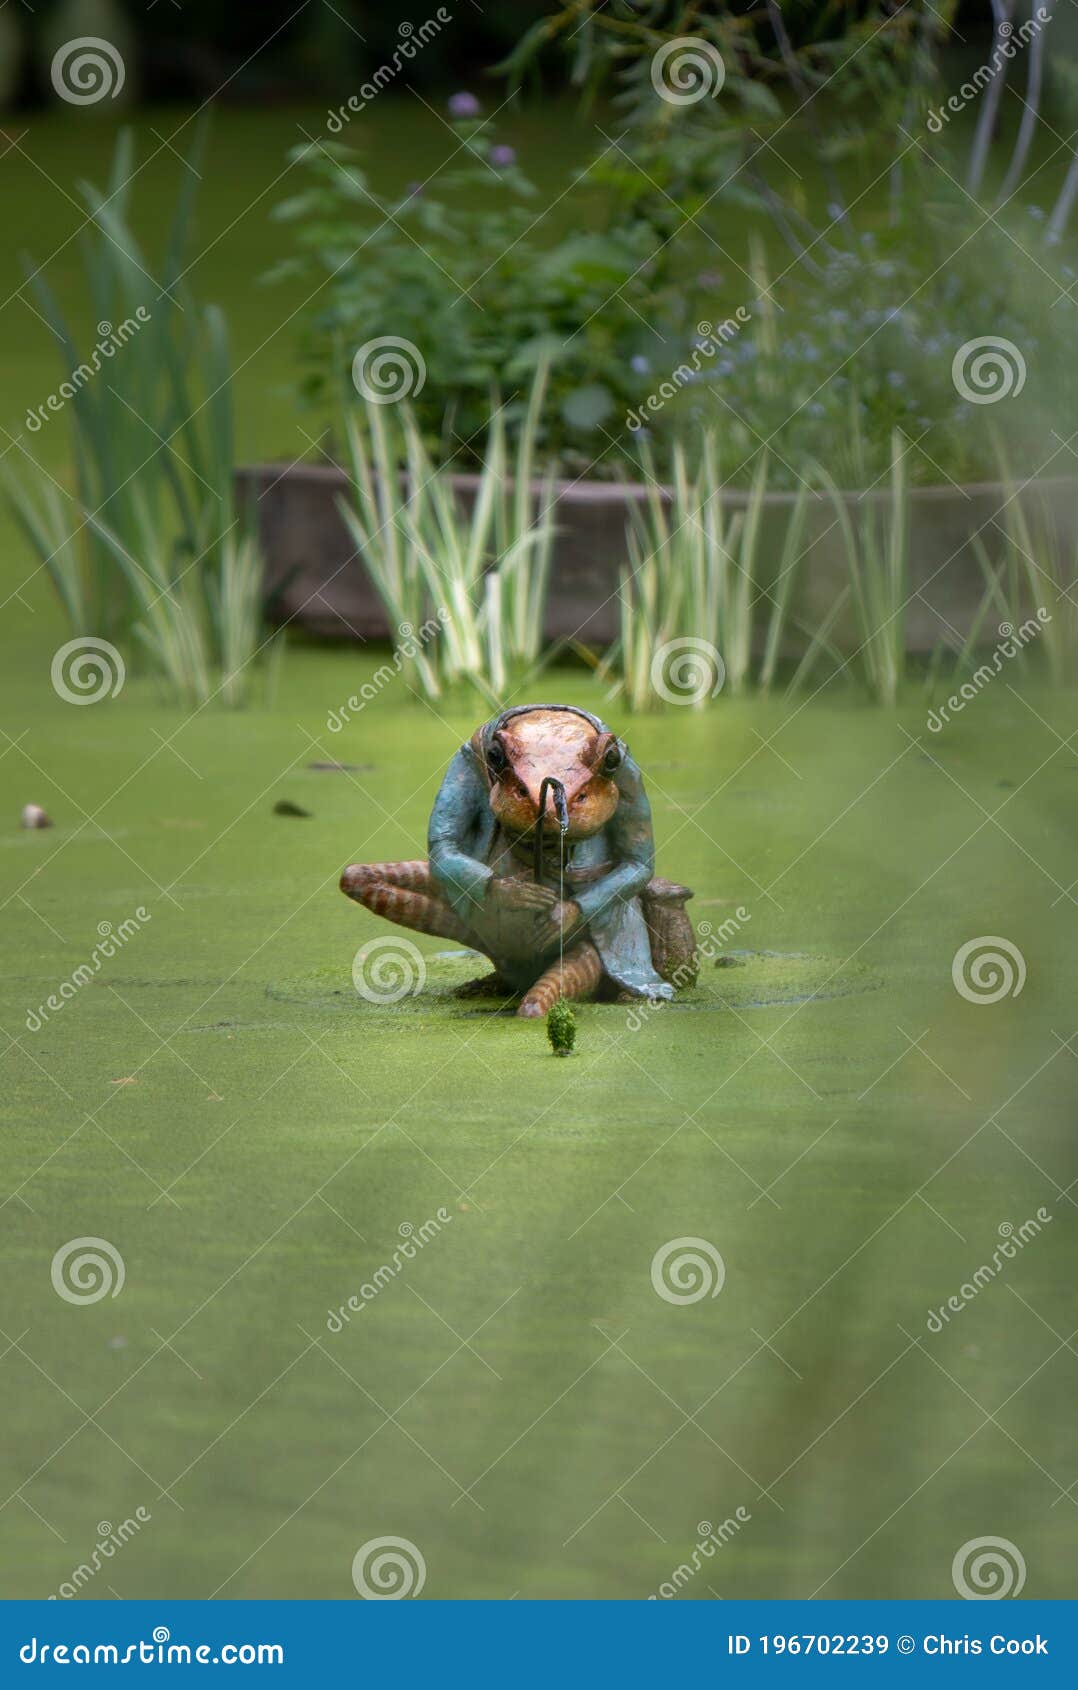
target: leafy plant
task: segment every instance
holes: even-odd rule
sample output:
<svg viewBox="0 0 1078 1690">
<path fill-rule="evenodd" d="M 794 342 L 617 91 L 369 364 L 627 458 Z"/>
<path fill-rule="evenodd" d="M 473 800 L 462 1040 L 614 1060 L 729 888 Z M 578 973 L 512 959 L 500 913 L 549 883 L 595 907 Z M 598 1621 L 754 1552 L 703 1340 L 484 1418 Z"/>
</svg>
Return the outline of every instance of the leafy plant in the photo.
<svg viewBox="0 0 1078 1690">
<path fill-rule="evenodd" d="M 1001 515 L 1005 539 L 998 577 L 1007 583 L 1006 590 L 999 593 L 997 601 L 1012 629 L 1020 626 L 1031 611 L 1036 611 L 1041 624 L 1035 649 L 1043 655 L 1052 686 L 1069 687 L 1078 684 L 1078 606 L 1073 595 L 1078 574 L 1073 538 L 1066 535 L 1043 504 L 1028 504 L 1011 474 L 1008 463 L 1001 452 L 1000 468 L 1007 495 Z"/>
<path fill-rule="evenodd" d="M 548 1011 L 546 1018 L 547 1033 L 554 1055 L 561 1057 L 568 1057 L 574 1049 L 576 1038 L 576 1015 L 571 1003 L 562 997 L 554 1003 Z"/>
<path fill-rule="evenodd" d="M 677 700 L 701 709 L 723 685 L 732 693 L 744 691 L 752 677 L 754 650 L 762 635 L 763 655 L 757 678 L 764 691 L 773 683 L 788 622 L 806 515 L 806 491 L 799 493 L 787 525 L 781 558 L 772 584 L 764 583 L 761 559 L 761 523 L 769 471 L 768 457 L 761 455 L 744 510 L 726 516 L 715 434 L 703 434 L 697 468 L 692 472 L 685 447 L 678 441 L 673 450 L 673 482 L 668 499 L 656 478 L 647 445 L 640 456 L 647 481 L 643 504 L 630 503 L 627 530 L 629 568 L 623 572 L 620 593 L 620 639 L 606 666 L 617 669 L 617 686 L 634 712 L 654 708 L 674 693 L 687 692 Z M 668 664 L 682 664 L 681 684 L 667 673 Z M 761 629 L 760 604 L 767 600 L 766 628 Z"/>
<path fill-rule="evenodd" d="M 991 475 L 992 445 L 983 410 L 952 379 L 952 360 L 978 327 L 1018 346 L 1036 378 L 1009 400 L 1009 419 L 1030 466 L 1041 462 L 1044 433 L 1073 410 L 1073 367 L 1065 318 L 1055 306 L 1075 276 L 1054 250 L 1078 191 L 1078 160 L 1071 166 L 1051 212 L 1027 203 L 998 211 L 989 225 L 972 192 L 1005 199 L 1029 173 L 1029 154 L 1054 23 L 1020 20 L 1011 0 L 993 6 L 1005 38 L 1015 17 L 1027 84 L 1012 148 L 1009 126 L 985 157 L 1004 77 L 1020 74 L 1006 59 L 977 96 L 973 177 L 963 189 L 964 162 L 954 157 L 957 136 L 938 118 L 946 95 L 942 49 L 952 36 L 956 0 L 816 8 L 770 0 L 751 8 L 661 0 L 643 6 L 585 0 L 558 8 L 528 29 L 503 67 L 514 82 L 540 74 L 560 45 L 585 99 L 612 93 L 620 111 L 618 145 L 604 147 L 589 171 L 621 219 L 650 230 L 663 347 L 642 347 L 643 371 L 661 379 L 691 354 L 696 316 L 721 318 L 746 301 L 737 256 L 728 277 L 714 271 L 714 249 L 730 258 L 730 224 L 749 225 L 756 248 L 751 325 L 692 377 L 653 428 L 653 450 L 665 473 L 676 434 L 722 416 L 725 465 L 735 485 L 749 478 L 761 439 L 772 445 L 774 482 L 794 488 L 809 459 L 828 460 L 853 403 L 866 436 L 868 485 L 887 471 L 893 429 L 924 447 L 909 454 L 908 474 L 920 483 Z M 1010 258 L 1046 232 L 1049 248 L 1018 278 Z M 1074 80 L 1059 52 L 1051 62 L 1054 94 Z M 760 260 L 760 230 L 768 230 L 775 290 Z M 850 197 L 862 170 L 865 190 Z"/>
<path fill-rule="evenodd" d="M 905 670 L 906 609 L 909 598 L 909 499 L 906 460 L 908 444 L 898 429 L 892 434 L 889 485 L 881 507 L 869 491 L 858 496 L 855 519 L 851 519 L 848 505 L 828 471 L 818 464 L 816 472 L 831 500 L 846 555 L 850 592 L 856 615 L 857 643 L 854 663 L 872 697 L 881 704 L 894 705 Z M 862 464 L 862 477 L 854 484 L 863 485 L 863 438 L 855 423 L 852 428 L 855 462 Z"/>
<path fill-rule="evenodd" d="M 58 390 L 71 432 L 75 466 L 75 491 L 70 495 L 23 449 L 33 474 L 5 478 L 16 516 L 54 584 L 75 633 L 136 640 L 173 697 L 190 705 L 218 696 L 229 707 L 245 702 L 262 636 L 261 565 L 252 527 L 235 505 L 230 356 L 225 321 L 217 306 L 198 307 L 184 283 L 196 171 L 205 135 L 200 130 L 184 175 L 159 275 L 135 239 L 129 219 L 134 158 L 131 134 L 118 138 L 107 190 L 83 187 L 90 218 L 79 240 L 85 282 L 101 338 L 85 356 L 42 274 L 28 263 L 29 283 L 60 350 L 66 375 Z M 39 427 L 58 406 L 38 407 Z"/>
<path fill-rule="evenodd" d="M 427 697 L 439 697 L 443 685 L 466 679 L 493 705 L 504 699 L 512 664 L 534 663 L 541 648 L 553 532 L 552 484 L 548 476 L 534 493 L 535 436 L 547 371 L 542 363 L 533 381 L 524 422 L 512 456 L 508 448 L 503 410 L 496 402 L 491 408 L 481 469 L 468 510 L 446 471 L 435 467 L 414 413 L 406 401 L 398 407 L 399 423 L 388 418 L 384 406 L 369 398 L 345 420 L 352 499 L 339 502 L 343 516 L 399 637 L 398 652 L 404 663 L 411 663 Z M 433 640 L 417 645 L 413 630 L 425 626 L 436 611 L 440 627 Z"/>
<path fill-rule="evenodd" d="M 318 277 L 317 306 L 305 321 L 306 391 L 315 400 L 334 394 L 342 367 L 362 345 L 387 334 L 412 342 L 424 359 L 425 379 L 411 395 L 417 421 L 427 447 L 470 468 L 485 433 L 491 387 L 528 383 L 543 361 L 550 363 L 549 395 L 534 429 L 544 451 L 583 468 L 609 445 L 602 428 L 637 395 L 630 359 L 642 350 L 655 309 L 655 286 L 644 270 L 651 250 L 648 229 L 627 218 L 600 225 L 598 198 L 586 172 L 565 191 L 574 229 L 552 245 L 533 236 L 535 189 L 507 145 L 496 140 L 491 124 L 475 115 L 460 115 L 453 122 L 460 163 L 439 173 L 438 197 L 418 184 L 396 199 L 376 194 L 353 152 L 338 143 L 305 143 L 290 156 L 311 174 L 312 186 L 277 207 L 275 216 L 296 226 L 301 254 L 276 266 L 271 277 L 298 274 Z M 524 406 L 514 398 L 505 406 L 505 425 L 512 436 L 524 425 Z"/>
</svg>

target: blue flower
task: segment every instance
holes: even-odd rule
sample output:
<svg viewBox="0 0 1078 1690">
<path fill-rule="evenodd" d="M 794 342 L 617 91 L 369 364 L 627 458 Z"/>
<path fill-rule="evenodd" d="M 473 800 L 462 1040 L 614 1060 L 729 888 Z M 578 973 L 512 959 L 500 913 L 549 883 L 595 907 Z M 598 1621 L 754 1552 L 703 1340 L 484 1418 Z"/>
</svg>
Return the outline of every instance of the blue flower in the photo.
<svg viewBox="0 0 1078 1690">
<path fill-rule="evenodd" d="M 506 144 L 496 144 L 490 149 L 489 158 L 489 163 L 496 168 L 507 168 L 515 164 L 517 155 L 514 148 Z"/>
<path fill-rule="evenodd" d="M 476 118 L 480 112 L 480 104 L 474 95 L 466 91 L 453 93 L 448 102 L 448 109 L 452 118 Z"/>
<path fill-rule="evenodd" d="M 630 360 L 630 367 L 633 373 L 641 375 L 650 373 L 651 367 L 650 363 L 646 356 L 639 354 L 634 354 Z"/>
</svg>

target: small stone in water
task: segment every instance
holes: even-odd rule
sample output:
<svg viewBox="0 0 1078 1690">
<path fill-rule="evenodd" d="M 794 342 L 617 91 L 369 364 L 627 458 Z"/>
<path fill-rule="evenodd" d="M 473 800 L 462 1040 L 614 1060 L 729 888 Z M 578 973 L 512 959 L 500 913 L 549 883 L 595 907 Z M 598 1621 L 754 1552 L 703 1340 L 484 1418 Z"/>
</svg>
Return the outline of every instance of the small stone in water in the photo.
<svg viewBox="0 0 1078 1690">
<path fill-rule="evenodd" d="M 23 809 L 21 815 L 21 826 L 25 829 L 41 829 L 50 827 L 54 824 L 43 808 L 35 804 L 26 804 Z"/>
<path fill-rule="evenodd" d="M 277 815 L 292 817 L 309 818 L 312 813 L 288 799 L 281 799 L 276 802 L 273 808 L 273 813 Z"/>
</svg>

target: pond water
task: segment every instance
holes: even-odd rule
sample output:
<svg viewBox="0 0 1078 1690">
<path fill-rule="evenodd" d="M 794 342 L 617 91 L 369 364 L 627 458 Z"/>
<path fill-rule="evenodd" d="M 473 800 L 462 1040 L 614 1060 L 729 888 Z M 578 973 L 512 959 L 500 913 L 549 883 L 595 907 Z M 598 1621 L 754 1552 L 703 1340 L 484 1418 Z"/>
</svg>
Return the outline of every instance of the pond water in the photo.
<svg viewBox="0 0 1078 1690">
<path fill-rule="evenodd" d="M 1070 699 L 1012 692 L 1003 676 L 942 734 L 930 735 L 916 695 L 894 716 L 844 698 L 736 703 L 623 723 L 653 798 L 659 871 L 691 885 L 723 959 L 677 1007 L 636 1017 L 623 1005 L 582 1005 L 573 1059 L 552 1062 L 542 1028 L 449 994 L 475 968 L 440 941 L 417 936 L 425 986 L 393 1005 L 364 1002 L 350 982 L 358 947 L 395 931 L 341 898 L 335 880 L 345 862 L 419 856 L 440 770 L 484 712 L 457 700 L 431 710 L 391 686 L 339 736 L 323 724 L 373 661 L 345 651 L 290 652 L 272 711 L 182 719 L 135 677 L 116 701 L 77 711 L 54 697 L 38 644 L 26 643 L 0 684 L 11 749 L 3 762 L 5 942 L 5 1165 L 8 1321 L 25 1350 L 8 1354 L 5 1460 L 28 1505 L 8 1510 L 15 1595 L 47 1596 L 91 1550 L 99 1524 L 149 1509 L 152 1520 L 106 1572 L 122 1596 L 351 1596 L 351 1559 L 362 1541 L 397 1534 L 422 1549 L 429 1595 L 647 1597 L 690 1557 L 703 1525 L 750 1516 L 682 1591 L 683 1596 L 949 1597 L 955 1550 L 989 1533 L 1020 1547 L 1032 1596 L 1066 1595 L 1076 1358 L 1069 1348 L 1074 1270 L 1073 838 L 1078 779 Z M 52 1290 L 49 1262 L 72 1236 L 108 1239 L 126 1264 L 121 1295 L 74 1307 Z M 664 1247 L 696 1239 L 722 1259 L 717 1294 L 677 1303 L 655 1290 Z M 25 1018 L 141 906 L 150 917 L 33 1032 Z M 1017 951 L 1008 996 L 952 965 L 973 938 L 999 938 Z M 574 670 L 543 678 L 542 693 L 610 712 L 594 684 Z M 22 803 L 42 803 L 56 826 L 17 833 Z M 284 798 L 310 816 L 273 814 Z"/>
</svg>

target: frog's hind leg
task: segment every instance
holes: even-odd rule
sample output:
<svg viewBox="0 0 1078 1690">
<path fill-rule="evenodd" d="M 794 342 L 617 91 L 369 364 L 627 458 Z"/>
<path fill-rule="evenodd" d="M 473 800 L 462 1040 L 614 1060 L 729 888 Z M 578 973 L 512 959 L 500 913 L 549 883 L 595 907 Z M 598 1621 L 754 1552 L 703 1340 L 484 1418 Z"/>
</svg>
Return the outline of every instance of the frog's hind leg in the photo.
<svg viewBox="0 0 1078 1690">
<path fill-rule="evenodd" d="M 585 939 L 572 946 L 560 960 L 547 969 L 527 992 L 517 1012 L 521 1017 L 532 1018 L 543 1016 L 560 998 L 580 998 L 594 991 L 599 984 L 602 974 L 602 963 L 598 952 L 592 943 Z"/>
<path fill-rule="evenodd" d="M 340 887 L 347 896 L 386 919 L 413 930 L 455 940 L 471 945 L 473 941 L 468 929 L 437 890 L 431 876 L 428 862 L 424 860 L 351 865 L 341 874 Z"/>
</svg>

